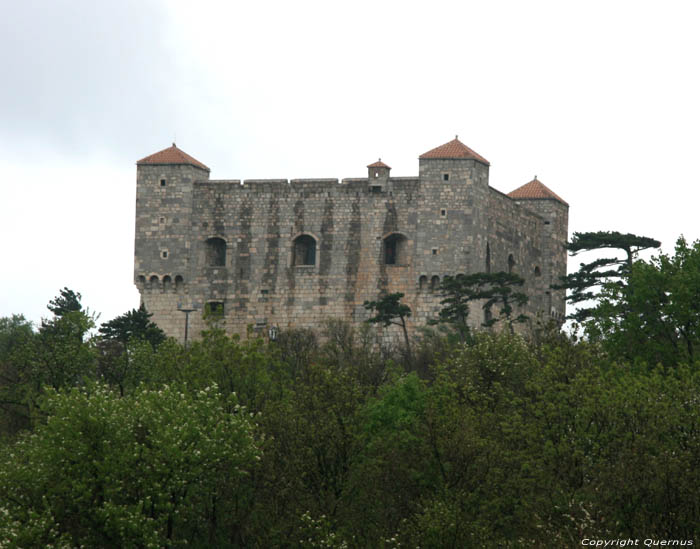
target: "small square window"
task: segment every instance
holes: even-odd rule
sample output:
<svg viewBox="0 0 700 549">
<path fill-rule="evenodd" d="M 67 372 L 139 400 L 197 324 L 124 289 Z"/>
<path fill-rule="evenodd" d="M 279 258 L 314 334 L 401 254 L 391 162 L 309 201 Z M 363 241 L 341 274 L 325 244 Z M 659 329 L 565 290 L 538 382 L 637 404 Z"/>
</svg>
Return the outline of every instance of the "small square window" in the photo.
<svg viewBox="0 0 700 549">
<path fill-rule="evenodd" d="M 161 187 L 165 187 L 166 185 L 166 179 L 161 179 L 160 181 L 160 185 Z"/>
<path fill-rule="evenodd" d="M 160 216 L 159 221 L 161 224 L 165 224 L 165 217 L 161 217 Z"/>
<path fill-rule="evenodd" d="M 443 217 L 446 217 L 447 210 L 445 209 L 441 209 L 440 211 L 440 215 Z"/>
<path fill-rule="evenodd" d="M 167 259 L 169 254 L 167 250 L 162 250 L 161 252 L 161 256 L 163 259 Z"/>
<path fill-rule="evenodd" d="M 437 248 L 433 248 L 432 251 L 432 255 L 437 255 L 438 248 L 437 250 Z"/>
<path fill-rule="evenodd" d="M 443 176 L 443 180 L 445 181 L 449 181 L 449 175 L 448 173 L 444 173 Z"/>
<path fill-rule="evenodd" d="M 205 317 L 214 318 L 214 319 L 224 317 L 224 303 L 219 301 L 212 301 L 205 304 Z"/>
</svg>

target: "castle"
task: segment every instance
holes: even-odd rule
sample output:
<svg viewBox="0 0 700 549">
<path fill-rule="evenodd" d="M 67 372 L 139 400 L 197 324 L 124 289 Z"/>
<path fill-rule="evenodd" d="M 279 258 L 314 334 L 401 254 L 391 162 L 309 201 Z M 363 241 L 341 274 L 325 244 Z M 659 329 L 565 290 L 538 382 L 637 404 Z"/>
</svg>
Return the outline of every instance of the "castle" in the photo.
<svg viewBox="0 0 700 549">
<path fill-rule="evenodd" d="M 531 316 L 538 314 L 561 321 L 565 313 L 565 292 L 549 289 L 565 273 L 569 205 L 536 178 L 506 195 L 489 186 L 489 162 L 456 138 L 420 156 L 418 177 L 390 177 L 390 167 L 380 160 L 369 165 L 367 178 L 272 180 L 209 180 L 209 168 L 174 145 L 137 161 L 135 256 L 135 283 L 152 318 L 167 334 L 183 341 L 188 324 L 190 338 L 206 327 L 206 312 L 218 315 L 228 332 L 245 334 L 249 326 L 267 334 L 293 327 L 318 327 L 329 317 L 358 323 L 370 317 L 362 303 L 376 299 L 381 292 L 404 292 L 403 301 L 412 309 L 411 327 L 425 324 L 440 311 L 439 282 L 447 275 L 478 272 L 516 272 L 525 279 L 524 290 L 530 298 L 523 312 Z M 470 323 L 478 327 L 484 320 L 484 310 L 474 306 L 470 312 Z"/>
</svg>

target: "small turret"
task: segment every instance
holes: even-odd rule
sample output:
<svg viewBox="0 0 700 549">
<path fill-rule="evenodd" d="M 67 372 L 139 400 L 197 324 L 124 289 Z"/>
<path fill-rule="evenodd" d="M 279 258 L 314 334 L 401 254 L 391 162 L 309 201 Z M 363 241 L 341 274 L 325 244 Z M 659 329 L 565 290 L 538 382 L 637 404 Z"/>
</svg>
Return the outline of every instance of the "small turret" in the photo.
<svg viewBox="0 0 700 549">
<path fill-rule="evenodd" d="M 367 166 L 368 170 L 369 187 L 371 192 L 381 192 L 386 190 L 389 180 L 391 167 L 386 164 L 379 159 L 379 160 Z"/>
</svg>

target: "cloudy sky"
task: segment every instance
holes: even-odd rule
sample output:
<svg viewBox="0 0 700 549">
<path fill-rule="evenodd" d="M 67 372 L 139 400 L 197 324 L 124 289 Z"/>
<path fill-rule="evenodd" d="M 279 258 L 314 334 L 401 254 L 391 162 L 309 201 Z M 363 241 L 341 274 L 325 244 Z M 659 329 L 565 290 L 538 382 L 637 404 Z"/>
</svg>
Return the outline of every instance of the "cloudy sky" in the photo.
<svg viewBox="0 0 700 549">
<path fill-rule="evenodd" d="M 616 230 L 656 237 L 669 252 L 680 233 L 692 240 L 700 238 L 698 221 L 700 128 L 699 14 L 698 2 L 556 1 L 326 1 L 206 2 L 24 0 L 6 4 L 0 23 L 0 233 L 2 237 L 0 280 L 0 317 L 18 312 L 35 321 L 48 314 L 45 305 L 65 285 L 83 294 L 83 301 L 105 321 L 138 305 L 138 294 L 132 283 L 136 160 L 176 143 L 212 169 L 211 178 L 362 177 L 367 164 L 381 157 L 398 177 L 418 174 L 418 155 L 459 135 L 460 139 L 491 162 L 491 186 L 507 193 L 536 176 L 570 203 L 570 231 Z"/>
</svg>

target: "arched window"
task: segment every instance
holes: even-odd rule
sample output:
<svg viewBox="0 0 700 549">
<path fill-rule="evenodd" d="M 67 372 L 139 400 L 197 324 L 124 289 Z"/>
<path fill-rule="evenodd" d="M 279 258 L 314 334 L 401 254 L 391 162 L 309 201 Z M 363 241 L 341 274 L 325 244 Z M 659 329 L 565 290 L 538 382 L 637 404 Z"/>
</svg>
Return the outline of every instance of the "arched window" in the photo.
<svg viewBox="0 0 700 549">
<path fill-rule="evenodd" d="M 419 277 L 419 289 L 420 291 L 424 291 L 427 289 L 428 285 L 428 279 L 426 275 L 423 275 Z"/>
<path fill-rule="evenodd" d="M 152 275 L 149 280 L 149 286 L 151 289 L 155 289 L 159 287 L 159 280 L 158 276 L 154 275 Z"/>
<path fill-rule="evenodd" d="M 316 262 L 316 241 L 311 235 L 300 235 L 293 241 L 293 249 L 292 266 L 313 266 Z"/>
<path fill-rule="evenodd" d="M 516 263 L 514 259 L 513 254 L 508 255 L 508 273 L 513 273 Z"/>
<path fill-rule="evenodd" d="M 534 273 L 535 277 L 540 277 L 541 275 L 541 271 L 539 266 L 536 266 L 534 269 Z"/>
<path fill-rule="evenodd" d="M 215 238 L 210 238 L 205 242 L 206 248 L 206 265 L 213 267 L 221 267 L 226 265 L 226 243 L 222 238 L 214 237 Z"/>
<path fill-rule="evenodd" d="M 439 288 L 440 284 L 440 281 L 439 276 L 436 275 L 431 278 L 430 285 L 430 289 L 431 291 L 435 291 Z"/>
<path fill-rule="evenodd" d="M 146 280 L 145 276 L 141 275 L 139 275 L 138 278 L 138 286 L 141 288 L 145 288 L 146 284 Z"/>
<path fill-rule="evenodd" d="M 491 256 L 490 247 L 488 243 L 487 244 L 486 250 L 485 271 L 487 273 L 491 273 Z"/>
<path fill-rule="evenodd" d="M 400 234 L 395 233 L 386 237 L 383 242 L 383 247 L 384 263 L 387 265 L 408 265 L 407 250 L 407 241 L 406 237 Z"/>
<path fill-rule="evenodd" d="M 176 292 L 180 293 L 183 291 L 184 287 L 184 280 L 182 276 L 178 274 L 175 278 L 175 288 Z"/>
<path fill-rule="evenodd" d="M 172 288 L 172 281 L 171 276 L 167 275 L 163 277 L 163 288 L 166 292 L 171 290 Z"/>
</svg>

